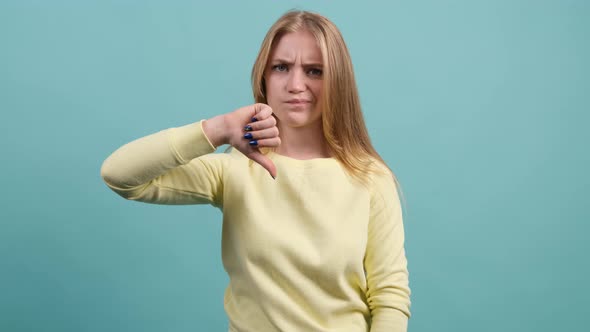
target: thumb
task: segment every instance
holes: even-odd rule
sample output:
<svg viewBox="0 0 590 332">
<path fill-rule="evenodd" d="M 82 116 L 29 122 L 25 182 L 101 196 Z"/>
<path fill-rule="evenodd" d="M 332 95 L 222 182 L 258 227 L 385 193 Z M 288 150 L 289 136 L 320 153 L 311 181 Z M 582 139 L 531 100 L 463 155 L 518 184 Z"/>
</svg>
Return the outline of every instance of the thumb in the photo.
<svg viewBox="0 0 590 332">
<path fill-rule="evenodd" d="M 270 160 L 267 156 L 258 151 L 254 151 L 249 154 L 248 153 L 248 157 L 260 165 L 268 171 L 273 178 L 274 179 L 276 179 L 277 173 L 276 167 L 273 162 L 274 161 Z"/>
</svg>

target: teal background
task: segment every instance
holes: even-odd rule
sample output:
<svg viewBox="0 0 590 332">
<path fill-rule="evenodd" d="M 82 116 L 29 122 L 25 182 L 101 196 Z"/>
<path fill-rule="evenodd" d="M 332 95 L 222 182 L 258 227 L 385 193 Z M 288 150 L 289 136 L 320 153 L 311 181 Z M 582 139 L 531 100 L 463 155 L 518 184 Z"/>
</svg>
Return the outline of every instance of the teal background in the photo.
<svg viewBox="0 0 590 332">
<path fill-rule="evenodd" d="M 119 146 L 140 136 L 227 112 L 252 102 L 249 81 L 250 69 L 267 28 L 287 9 L 298 8 L 321 12 L 340 27 L 351 52 L 366 120 L 376 148 L 400 178 L 406 198 L 405 224 L 413 307 L 409 331 L 587 331 L 590 323 L 589 254 L 590 215 L 588 203 L 590 183 L 589 124 L 590 64 L 590 1 L 539 1 L 207 1 L 4 1 L 0 2 L 0 146 L 2 153 L 0 180 L 0 331 L 227 331 L 227 319 L 223 310 L 223 292 L 228 280 L 220 261 L 221 213 L 210 206 L 157 206 L 123 200 L 104 186 L 99 173 L 102 161 Z"/>
</svg>

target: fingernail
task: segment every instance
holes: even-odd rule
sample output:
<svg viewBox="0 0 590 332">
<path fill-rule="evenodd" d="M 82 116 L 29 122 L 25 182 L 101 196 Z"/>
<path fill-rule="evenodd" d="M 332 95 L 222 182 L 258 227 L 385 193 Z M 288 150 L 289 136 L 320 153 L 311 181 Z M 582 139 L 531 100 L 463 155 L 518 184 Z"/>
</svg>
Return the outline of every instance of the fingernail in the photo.
<svg viewBox="0 0 590 332">
<path fill-rule="evenodd" d="M 248 143 L 252 146 L 257 146 L 258 144 L 257 140 L 253 140 Z"/>
<path fill-rule="evenodd" d="M 272 176 L 271 177 L 275 180 L 276 180 L 275 176 L 270 175 Z"/>
<path fill-rule="evenodd" d="M 246 139 L 252 139 L 253 135 L 252 137 L 252 133 L 246 133 L 243 137 Z"/>
<path fill-rule="evenodd" d="M 252 127 L 250 125 L 246 125 L 244 128 L 245 131 L 252 131 Z"/>
<path fill-rule="evenodd" d="M 259 120 L 255 117 L 252 117 L 251 122 L 255 122 Z"/>
</svg>

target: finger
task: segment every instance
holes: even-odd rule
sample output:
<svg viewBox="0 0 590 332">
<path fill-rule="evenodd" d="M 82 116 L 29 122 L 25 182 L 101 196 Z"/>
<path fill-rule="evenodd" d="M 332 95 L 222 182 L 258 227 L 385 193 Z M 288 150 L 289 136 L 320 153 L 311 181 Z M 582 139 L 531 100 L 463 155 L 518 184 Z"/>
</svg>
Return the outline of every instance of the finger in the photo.
<svg viewBox="0 0 590 332">
<path fill-rule="evenodd" d="M 275 179 L 276 179 L 277 173 L 276 167 L 272 161 L 266 156 L 260 152 L 258 151 L 254 151 L 250 153 L 249 152 L 248 157 L 253 160 L 267 170 L 271 176 Z"/>
<path fill-rule="evenodd" d="M 277 127 L 273 125 L 273 127 L 260 130 L 247 132 L 244 136 L 245 139 L 250 139 L 250 140 L 254 139 L 256 140 L 270 138 L 278 137 L 279 135 L 279 131 Z"/>
<path fill-rule="evenodd" d="M 276 119 L 272 116 L 268 117 L 268 118 L 248 123 L 244 128 L 245 131 L 255 131 L 264 129 L 272 127 L 276 125 Z"/>
<path fill-rule="evenodd" d="M 265 104 L 259 103 L 258 103 L 254 105 L 254 113 L 252 116 L 252 122 L 254 122 L 262 120 L 267 118 L 271 116 L 273 112 L 271 107 Z"/>
<path fill-rule="evenodd" d="M 281 141 L 279 137 L 274 137 L 272 138 L 262 139 L 258 140 L 254 139 L 249 141 L 249 145 L 255 147 L 278 147 L 281 143 Z"/>
</svg>

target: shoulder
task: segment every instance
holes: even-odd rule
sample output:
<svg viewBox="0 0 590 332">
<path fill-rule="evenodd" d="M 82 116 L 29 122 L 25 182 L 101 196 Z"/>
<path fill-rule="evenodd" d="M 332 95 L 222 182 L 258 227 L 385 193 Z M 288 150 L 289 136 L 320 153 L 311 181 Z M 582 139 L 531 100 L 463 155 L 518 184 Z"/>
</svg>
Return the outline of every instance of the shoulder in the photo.
<svg viewBox="0 0 590 332">
<path fill-rule="evenodd" d="M 198 165 L 203 165 L 209 168 L 214 168 L 225 169 L 233 163 L 235 158 L 236 157 L 226 151 L 227 152 L 215 152 L 202 155 L 194 159 L 192 159 L 190 163 Z"/>
<path fill-rule="evenodd" d="M 222 154 L 229 160 L 233 162 L 246 162 L 250 159 L 243 154 L 243 153 L 236 149 L 232 146 L 228 146 Z"/>
<path fill-rule="evenodd" d="M 377 159 L 373 158 L 370 162 L 368 176 L 369 181 L 372 186 L 376 186 L 377 188 L 384 185 L 387 186 L 393 184 L 395 187 L 395 179 L 394 175 L 388 166 L 381 161 Z"/>
<path fill-rule="evenodd" d="M 399 186 L 398 181 L 393 173 L 387 165 L 380 161 L 375 159 L 372 164 L 372 169 L 369 176 L 369 186 L 368 186 L 371 198 L 372 205 L 380 205 L 389 202 L 399 202 L 399 192 L 398 194 Z"/>
<path fill-rule="evenodd" d="M 230 146 L 224 150 L 220 152 L 212 153 L 199 157 L 198 160 L 202 162 L 216 165 L 221 166 L 226 169 L 236 169 L 234 168 L 242 169 L 245 163 L 247 165 L 249 158 L 248 158 L 238 150 Z"/>
</svg>

